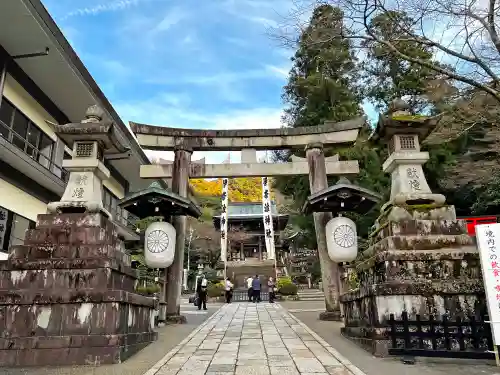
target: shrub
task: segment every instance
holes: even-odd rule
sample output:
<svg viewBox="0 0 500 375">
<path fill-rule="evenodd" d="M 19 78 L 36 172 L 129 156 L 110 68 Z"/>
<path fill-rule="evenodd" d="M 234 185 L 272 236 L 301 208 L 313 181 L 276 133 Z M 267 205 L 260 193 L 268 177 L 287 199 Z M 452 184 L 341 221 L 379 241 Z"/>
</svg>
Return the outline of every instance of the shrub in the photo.
<svg viewBox="0 0 500 375">
<path fill-rule="evenodd" d="M 219 283 L 211 284 L 208 285 L 207 289 L 207 293 L 208 297 L 216 297 L 223 296 L 224 294 L 225 288 L 224 283 L 220 282 Z"/>
<path fill-rule="evenodd" d="M 294 285 L 290 277 L 279 277 L 277 281 L 277 288 L 280 289 L 284 286 L 289 285 Z"/>
<path fill-rule="evenodd" d="M 284 295 L 297 295 L 298 289 L 298 288 L 295 284 L 291 283 L 289 284 L 283 285 L 283 286 L 279 288 L 279 294 Z"/>
<path fill-rule="evenodd" d="M 136 291 L 137 292 L 144 295 L 153 295 L 154 293 L 158 293 L 160 290 L 160 286 L 156 284 L 149 284 L 146 286 L 137 286 Z"/>
</svg>

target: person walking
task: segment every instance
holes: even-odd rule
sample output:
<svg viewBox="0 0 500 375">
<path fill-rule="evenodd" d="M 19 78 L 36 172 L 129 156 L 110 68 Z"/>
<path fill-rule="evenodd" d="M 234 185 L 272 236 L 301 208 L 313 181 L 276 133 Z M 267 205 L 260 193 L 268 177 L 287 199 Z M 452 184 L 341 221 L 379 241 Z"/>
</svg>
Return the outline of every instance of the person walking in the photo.
<svg viewBox="0 0 500 375">
<path fill-rule="evenodd" d="M 253 279 L 250 275 L 246 280 L 248 291 L 248 301 L 251 302 L 252 302 L 253 296 L 253 289 L 252 287 Z"/>
<path fill-rule="evenodd" d="M 253 298 L 253 302 L 260 302 L 261 283 L 258 275 L 257 275 L 253 278 L 252 282 Z"/>
<path fill-rule="evenodd" d="M 202 275 L 198 280 L 196 291 L 198 296 L 197 305 L 199 311 L 200 309 L 201 311 L 202 305 L 204 310 L 207 310 L 206 304 L 207 300 L 207 287 L 208 281 L 205 276 L 206 275 Z"/>
<path fill-rule="evenodd" d="M 269 300 L 270 303 L 274 303 L 275 297 L 276 286 L 275 282 L 272 277 L 269 277 L 268 282 Z"/>
<path fill-rule="evenodd" d="M 234 286 L 229 277 L 227 277 L 225 283 L 225 291 L 226 301 L 227 303 L 231 303 L 231 301 L 233 293 L 233 288 Z"/>
</svg>

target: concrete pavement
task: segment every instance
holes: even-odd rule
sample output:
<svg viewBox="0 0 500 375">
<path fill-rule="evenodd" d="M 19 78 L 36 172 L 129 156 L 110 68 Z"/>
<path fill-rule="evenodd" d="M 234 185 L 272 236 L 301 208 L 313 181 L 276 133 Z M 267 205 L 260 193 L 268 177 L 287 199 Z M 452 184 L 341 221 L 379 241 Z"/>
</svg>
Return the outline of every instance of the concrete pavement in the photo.
<svg viewBox="0 0 500 375">
<path fill-rule="evenodd" d="M 144 375 L 186 375 L 190 374 L 223 375 L 306 375 L 310 374 L 363 375 L 365 374 L 343 357 L 325 341 L 285 310 L 281 305 L 265 303 L 253 304 L 244 302 L 225 305 L 217 312 L 171 351 Z"/>
</svg>

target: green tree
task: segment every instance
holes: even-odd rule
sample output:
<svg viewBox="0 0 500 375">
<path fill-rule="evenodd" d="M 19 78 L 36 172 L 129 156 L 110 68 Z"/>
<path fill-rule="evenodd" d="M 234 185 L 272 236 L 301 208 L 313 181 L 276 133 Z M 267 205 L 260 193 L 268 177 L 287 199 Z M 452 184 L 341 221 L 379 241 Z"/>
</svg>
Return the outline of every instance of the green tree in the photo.
<svg viewBox="0 0 500 375">
<path fill-rule="evenodd" d="M 357 88 L 356 81 L 356 59 L 349 39 L 342 38 L 321 42 L 322 35 L 336 32 L 340 35 L 344 29 L 343 22 L 343 15 L 340 9 L 327 5 L 321 5 L 314 10 L 309 25 L 303 32 L 298 41 L 298 48 L 292 60 L 294 64 L 290 72 L 288 84 L 284 88 L 283 99 L 288 106 L 285 111 L 285 122 L 291 127 L 312 126 L 319 125 L 326 120 L 337 121 L 347 120 L 361 113 L 360 104 L 360 92 Z M 304 43 L 312 39 L 316 39 L 318 43 Z"/>
<path fill-rule="evenodd" d="M 437 78 L 437 72 L 424 65 L 404 60 L 401 56 L 393 54 L 385 44 L 379 42 L 375 39 L 362 40 L 361 46 L 366 48 L 367 54 L 365 69 L 363 73 L 365 85 L 365 96 L 373 101 L 378 109 L 385 111 L 394 99 L 406 97 L 412 110 L 416 112 L 420 111 L 428 104 L 425 95 L 430 82 Z M 416 23 L 403 12 L 389 11 L 378 15 L 369 21 L 369 27 L 379 40 L 393 40 L 398 49 L 409 56 L 436 64 L 433 60 L 433 52 L 431 47 L 418 43 L 409 37 L 405 39 L 403 35 L 410 35 L 411 30 L 403 29 L 401 25 L 412 25 Z"/>
<path fill-rule="evenodd" d="M 346 31 L 343 22 L 343 14 L 339 9 L 328 5 L 321 5 L 314 10 L 308 26 L 297 41 L 297 51 L 292 59 L 293 66 L 289 74 L 289 79 L 283 93 L 283 101 L 287 106 L 285 110 L 284 121 L 289 127 L 317 126 L 326 121 L 342 121 L 350 119 L 361 114 L 361 91 L 357 85 L 357 62 L 349 38 L 331 39 L 322 43 L 322 35 L 334 33 L 340 35 Z M 274 186 L 284 194 L 294 198 L 296 208 L 300 209 L 310 193 L 308 177 L 304 176 L 276 178 Z M 314 228 L 311 217 L 306 218 L 299 217 L 292 219 L 294 223 L 307 232 L 310 245 L 315 244 Z M 292 152 L 276 152 L 273 157 L 279 161 L 289 161 Z M 333 155 L 334 149 L 324 151 L 326 155 Z M 317 43 L 306 43 L 312 39 L 316 39 Z"/>
</svg>

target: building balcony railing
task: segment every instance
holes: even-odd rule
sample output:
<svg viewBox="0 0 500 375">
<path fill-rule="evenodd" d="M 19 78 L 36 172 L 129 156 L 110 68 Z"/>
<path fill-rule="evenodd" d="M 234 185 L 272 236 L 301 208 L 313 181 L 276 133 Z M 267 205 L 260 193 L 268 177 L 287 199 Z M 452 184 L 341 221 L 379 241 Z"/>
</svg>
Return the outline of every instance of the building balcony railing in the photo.
<svg viewBox="0 0 500 375">
<path fill-rule="evenodd" d="M 1 121 L 0 122 L 0 136 L 15 147 L 22 151 L 32 159 L 65 182 L 68 182 L 69 172 L 60 166 L 54 163 L 51 159 L 53 150 L 52 151 L 53 145 L 51 147 L 50 155 L 45 155 L 43 151 L 40 150 L 30 143 L 23 137 L 18 134 Z"/>
</svg>

